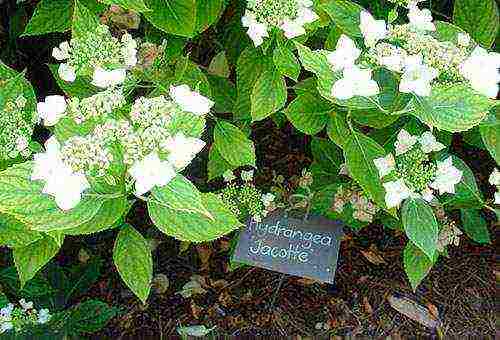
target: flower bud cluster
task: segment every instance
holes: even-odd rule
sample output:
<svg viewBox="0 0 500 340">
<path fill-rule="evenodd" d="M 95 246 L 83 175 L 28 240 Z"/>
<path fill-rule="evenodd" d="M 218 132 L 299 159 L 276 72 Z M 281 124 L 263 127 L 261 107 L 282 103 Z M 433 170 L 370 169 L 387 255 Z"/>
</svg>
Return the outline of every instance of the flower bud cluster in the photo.
<svg viewBox="0 0 500 340">
<path fill-rule="evenodd" d="M 68 102 L 68 114 L 74 119 L 77 124 L 80 124 L 88 120 L 96 120 L 98 121 L 109 116 L 113 111 L 125 105 L 126 103 L 125 98 L 122 92 L 122 88 L 119 87 L 115 88 L 110 88 L 100 92 L 90 97 L 80 99 L 76 97 L 71 98 Z"/>
<path fill-rule="evenodd" d="M 33 302 L 26 302 L 23 298 L 19 302 L 19 307 L 11 303 L 0 309 L 0 334 L 13 331 L 17 334 L 22 334 L 30 328 L 37 325 L 45 324 L 50 321 L 51 315 L 48 309 L 44 309 L 36 310 L 33 306 Z"/>
<path fill-rule="evenodd" d="M 239 219 L 243 221 L 250 217 L 251 217 L 256 221 L 260 221 L 267 216 L 267 215 L 271 210 L 273 199 L 264 194 L 251 183 L 247 182 L 241 185 L 231 182 L 219 193 L 219 196 L 226 205 Z"/>
<path fill-rule="evenodd" d="M 372 222 L 375 215 L 380 209 L 371 201 L 368 198 L 361 189 L 355 186 L 347 186 L 341 185 L 335 194 L 332 206 L 332 210 L 340 214 L 346 209 L 346 205 L 351 205 L 353 210 L 352 216 L 353 218 L 362 222 Z"/>
<path fill-rule="evenodd" d="M 27 100 L 23 95 L 19 95 L 16 99 L 12 100 L 7 99 L 1 111 L 0 109 L 0 160 L 11 159 L 18 157 L 18 156 L 29 157 L 31 153 L 29 145 L 33 131 L 33 122 L 28 119 L 30 113 L 27 112 Z"/>
</svg>

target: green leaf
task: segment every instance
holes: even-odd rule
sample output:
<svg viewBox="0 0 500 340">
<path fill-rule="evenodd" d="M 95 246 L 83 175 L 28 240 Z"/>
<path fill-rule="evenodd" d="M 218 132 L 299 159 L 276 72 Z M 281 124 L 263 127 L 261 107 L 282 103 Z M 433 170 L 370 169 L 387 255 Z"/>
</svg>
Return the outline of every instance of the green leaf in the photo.
<svg viewBox="0 0 500 340">
<path fill-rule="evenodd" d="M 326 169 L 332 173 L 338 172 L 339 169 L 343 162 L 342 151 L 338 146 L 331 141 L 324 138 L 314 137 L 311 142 L 311 149 L 314 160 L 316 162 L 324 169 Z"/>
<path fill-rule="evenodd" d="M 263 63 L 264 57 L 260 49 L 257 49 L 252 46 L 245 49 L 238 58 L 236 70 L 236 77 L 237 97 L 233 113 L 236 120 L 250 120 L 251 118 L 250 111 L 251 113 L 251 96 L 253 88 L 263 69 Z"/>
<path fill-rule="evenodd" d="M 296 81 L 298 79 L 301 69 L 299 62 L 290 48 L 287 46 L 279 39 L 276 47 L 273 53 L 273 58 L 274 64 L 277 69 L 281 75 L 286 76 Z"/>
<path fill-rule="evenodd" d="M 93 11 L 89 10 L 81 0 L 75 0 L 73 16 L 72 31 L 72 38 L 78 38 L 85 35 L 87 33 L 95 30 L 100 24 L 98 16 Z"/>
<path fill-rule="evenodd" d="M 196 31 L 197 11 L 197 5 L 196 0 L 145 0 L 146 5 L 151 11 L 144 13 L 145 18 L 155 27 L 167 33 L 187 37 L 189 38 L 194 36 Z"/>
<path fill-rule="evenodd" d="M 464 230 L 468 236 L 478 243 L 483 244 L 491 243 L 491 240 L 486 222 L 482 217 L 479 210 L 475 209 L 460 209 L 461 213 L 462 225 Z"/>
<path fill-rule="evenodd" d="M 232 112 L 236 101 L 236 89 L 233 83 L 228 79 L 213 75 L 206 75 L 209 82 L 212 94 L 212 99 L 215 103 L 214 110 L 221 113 Z"/>
<path fill-rule="evenodd" d="M 310 135 L 314 135 L 324 129 L 329 119 L 329 116 L 334 108 L 333 104 L 310 93 L 307 93 L 300 95 L 289 104 L 285 111 L 287 117 L 297 130 Z"/>
<path fill-rule="evenodd" d="M 81 303 L 64 312 L 62 316 L 64 328 L 67 333 L 71 335 L 81 337 L 81 333 L 87 334 L 94 333 L 104 328 L 109 321 L 118 313 L 114 308 L 110 308 L 106 303 L 96 300 L 88 300 Z"/>
<path fill-rule="evenodd" d="M 348 0 L 330 0 L 320 6 L 332 19 L 335 24 L 346 34 L 352 37 L 363 37 L 359 27 L 360 23 L 360 13 L 365 10 L 360 6 Z"/>
<path fill-rule="evenodd" d="M 216 125 L 214 131 L 214 144 L 222 157 L 230 164 L 235 167 L 247 165 L 255 166 L 256 160 L 254 143 L 244 135 L 245 134 L 237 127 L 225 121 L 219 120 Z"/>
<path fill-rule="evenodd" d="M 129 225 L 124 225 L 120 231 L 115 242 L 113 254 L 113 261 L 122 279 L 126 284 L 144 304 L 149 296 L 151 286 L 151 282 L 153 274 L 153 264 L 151 250 L 148 242 L 136 229 Z"/>
<path fill-rule="evenodd" d="M 56 32 L 65 32 L 70 29 L 72 20 L 71 17 L 72 1 L 68 0 L 43 0 L 38 3 L 30 20 L 26 26 L 22 36 L 26 36 L 41 35 Z"/>
<path fill-rule="evenodd" d="M 432 209 L 424 200 L 420 199 L 409 198 L 404 201 L 401 210 L 401 216 L 406 234 L 413 244 L 425 253 L 429 259 L 433 259 L 436 252 L 436 246 L 438 238 L 439 229 L 437 221 Z"/>
<path fill-rule="evenodd" d="M 416 291 L 417 287 L 428 274 L 432 268 L 437 258 L 432 260 L 427 256 L 417 247 L 411 242 L 408 242 L 404 250 L 403 255 L 404 268 L 409 280 L 413 290 Z"/>
<path fill-rule="evenodd" d="M 228 78 L 230 74 L 230 71 L 227 59 L 224 51 L 222 51 L 215 56 L 210 63 L 208 70 L 209 74 L 210 74 L 225 78 Z"/>
<path fill-rule="evenodd" d="M 211 95 L 210 85 L 206 76 L 200 69 L 197 64 L 193 62 L 187 57 L 181 57 L 176 64 L 175 75 L 175 84 L 187 84 L 193 89 L 199 92 L 205 96 L 210 97 Z"/>
<path fill-rule="evenodd" d="M 453 18 L 453 22 L 471 34 L 473 39 L 484 47 L 487 48 L 491 47 L 498 33 L 500 19 L 498 6 L 495 0 L 454 0 Z"/>
<path fill-rule="evenodd" d="M 385 190 L 382 185 L 377 169 L 374 163 L 374 159 L 382 157 L 387 154 L 382 147 L 372 139 L 361 133 L 354 132 L 348 136 L 343 148 L 347 167 L 352 178 L 356 180 L 363 189 L 365 193 L 369 195 L 374 202 L 381 207 L 385 207 Z"/>
<path fill-rule="evenodd" d="M 452 24 L 448 22 L 439 21 L 435 20 L 434 23 L 436 27 L 436 31 L 431 33 L 435 38 L 441 41 L 448 41 L 454 43 L 452 44 L 457 44 L 458 40 L 458 35 L 461 34 L 468 33 L 459 27 Z"/>
<path fill-rule="evenodd" d="M 150 10 L 145 4 L 142 0 L 99 0 L 99 1 L 108 5 L 117 5 L 123 8 L 124 9 L 130 10 L 141 13 L 150 11 Z"/>
<path fill-rule="evenodd" d="M 453 208 L 481 208 L 484 204 L 484 199 L 477 185 L 474 174 L 470 168 L 460 159 L 452 155 L 453 159 L 452 164 L 458 169 L 462 171 L 463 175 L 462 180 L 455 187 L 455 194 L 446 194 L 440 197 L 441 202 L 448 207 Z"/>
<path fill-rule="evenodd" d="M 258 121 L 266 118 L 284 107 L 287 97 L 287 89 L 285 81 L 283 77 L 277 69 L 270 63 L 266 63 L 252 90 L 251 97 L 251 111 L 252 121 Z"/>
<path fill-rule="evenodd" d="M 163 205 L 169 209 L 184 212 L 192 212 L 201 214 L 211 218 L 210 214 L 203 204 L 202 201 L 201 194 L 195 186 L 191 182 L 181 175 L 179 173 L 174 179 L 169 182 L 166 186 L 153 188 L 152 193 L 152 199 L 156 200 L 156 203 Z"/>
<path fill-rule="evenodd" d="M 224 0 L 197 0 L 196 17 L 196 32 L 202 32 L 207 29 L 210 25 L 214 24 L 219 19 L 225 6 Z"/>
<path fill-rule="evenodd" d="M 327 128 L 327 133 L 330 139 L 336 143 L 339 147 L 343 148 L 347 139 L 351 132 L 347 123 L 345 113 L 341 112 L 332 112 L 329 117 Z"/>
<path fill-rule="evenodd" d="M 233 170 L 238 167 L 232 165 L 222 157 L 220 153 L 213 144 L 209 151 L 208 170 L 208 180 L 210 181 L 217 177 L 221 176 L 228 170 Z"/>
<path fill-rule="evenodd" d="M 484 145 L 491 155 L 495 160 L 497 164 L 500 164 L 499 136 L 500 128 L 500 123 L 497 116 L 497 114 L 490 114 L 486 120 L 482 122 L 479 126 L 479 130 L 482 141 Z M 500 113 L 500 109 L 497 105 L 496 112 Z"/>
<path fill-rule="evenodd" d="M 420 97 L 414 96 L 412 103 L 412 114 L 428 125 L 433 127 L 451 132 L 458 132 L 468 130 L 477 125 L 483 120 L 487 113 L 493 106 L 495 102 L 478 93 L 469 87 L 463 84 L 438 84 L 433 86 L 431 95 L 427 97 Z"/>
<path fill-rule="evenodd" d="M 156 226 L 164 233 L 175 238 L 183 241 L 196 242 L 205 242 L 214 240 L 237 229 L 242 226 L 235 215 L 225 205 L 217 195 L 209 193 L 202 194 L 202 200 L 204 205 L 214 218 L 210 219 L 204 215 L 193 213 L 181 212 L 169 209 L 162 205 L 157 204 L 154 200 L 148 201 L 148 209 L 151 217 Z"/>
<path fill-rule="evenodd" d="M 22 287 L 30 280 L 34 277 L 37 272 L 50 260 L 56 255 L 60 248 L 60 247 L 50 236 L 45 236 L 45 237 L 26 246 L 14 249 L 13 252 L 14 261 L 17 269 Z"/>
<path fill-rule="evenodd" d="M 77 228 L 79 226 L 93 223 L 95 228 L 103 228 L 109 220 L 108 214 L 114 215 L 117 211 L 103 211 L 102 208 L 106 202 L 114 200 L 124 200 L 123 194 L 119 192 L 115 193 L 103 193 L 89 192 L 85 194 L 83 199 L 76 207 L 69 211 L 63 211 L 58 208 L 54 200 L 49 196 L 42 193 L 44 183 L 41 181 L 30 181 L 33 166 L 33 162 L 26 162 L 21 164 L 17 164 L 1 172 L 0 173 L 0 201 L 3 203 L 0 206 L 0 212 L 13 217 L 25 224 L 32 230 L 46 232 L 56 230 L 65 230 Z"/>
<path fill-rule="evenodd" d="M 44 236 L 39 232 L 30 230 L 27 226 L 14 218 L 10 216 L 0 214 L 0 246 L 5 246 L 13 248 L 22 247 L 32 243 L 42 238 Z"/>
</svg>

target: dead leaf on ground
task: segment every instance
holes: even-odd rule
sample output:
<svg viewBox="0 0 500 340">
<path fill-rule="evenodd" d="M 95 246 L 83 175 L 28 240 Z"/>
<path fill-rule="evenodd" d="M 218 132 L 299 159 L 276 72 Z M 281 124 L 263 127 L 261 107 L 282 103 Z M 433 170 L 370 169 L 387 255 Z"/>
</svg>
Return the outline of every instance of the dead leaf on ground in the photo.
<svg viewBox="0 0 500 340">
<path fill-rule="evenodd" d="M 372 244 L 368 250 L 361 250 L 362 255 L 371 263 L 376 265 L 387 264 L 387 263 L 382 256 L 381 252 L 380 252 L 374 244 Z"/>
<path fill-rule="evenodd" d="M 200 259 L 202 264 L 201 267 L 203 271 L 203 269 L 207 270 L 209 267 L 210 262 L 209 261 L 212 254 L 212 249 L 210 246 L 206 245 L 197 245 L 196 248 Z"/>
<path fill-rule="evenodd" d="M 437 320 L 432 313 L 428 309 L 412 300 L 404 297 L 400 298 L 393 295 L 388 298 L 389 303 L 395 310 L 413 320 L 429 328 L 434 329 L 439 326 L 440 322 L 438 318 Z"/>
<path fill-rule="evenodd" d="M 363 306 L 364 310 L 367 314 L 371 314 L 373 313 L 373 309 L 370 303 L 369 302 L 368 297 L 364 296 L 366 297 L 363 297 Z"/>
</svg>

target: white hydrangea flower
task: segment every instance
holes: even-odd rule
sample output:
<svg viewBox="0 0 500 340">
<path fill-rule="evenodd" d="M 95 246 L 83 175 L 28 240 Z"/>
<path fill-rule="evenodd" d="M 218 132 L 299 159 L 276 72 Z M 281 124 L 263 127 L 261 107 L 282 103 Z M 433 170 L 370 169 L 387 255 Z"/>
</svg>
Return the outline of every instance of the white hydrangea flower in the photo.
<svg viewBox="0 0 500 340">
<path fill-rule="evenodd" d="M 57 124 L 60 119 L 66 115 L 67 104 L 64 96 L 56 95 L 52 95 L 46 97 L 44 101 L 37 104 L 38 117 L 43 120 L 44 126 L 53 126 Z"/>
<path fill-rule="evenodd" d="M 395 160 L 392 154 L 390 153 L 384 157 L 374 159 L 374 163 L 378 170 L 380 178 L 382 178 L 387 175 L 392 171 L 395 169 Z"/>
<path fill-rule="evenodd" d="M 396 156 L 398 156 L 407 152 L 411 150 L 418 140 L 416 136 L 414 136 L 409 133 L 404 129 L 401 129 L 397 136 L 397 139 L 394 145 L 395 145 L 395 150 Z"/>
<path fill-rule="evenodd" d="M 1 334 L 14 328 L 12 321 L 12 313 L 14 309 L 14 305 L 10 302 L 8 305 L 0 309 L 0 334 Z"/>
<path fill-rule="evenodd" d="M 496 205 L 500 205 L 500 193 L 498 190 L 494 195 L 494 204 Z"/>
<path fill-rule="evenodd" d="M 493 52 L 489 52 L 485 49 L 479 46 L 477 46 L 471 54 L 459 67 L 460 74 L 470 82 L 471 87 L 482 94 L 491 98 L 496 98 L 498 94 L 499 88 L 498 84 L 500 81 L 500 53 Z"/>
<path fill-rule="evenodd" d="M 500 172 L 496 167 L 490 176 L 489 179 L 489 183 L 494 186 L 500 186 Z"/>
<path fill-rule="evenodd" d="M 306 34 L 306 29 L 305 31 L 304 25 L 315 21 L 320 17 L 309 7 L 312 7 L 312 2 L 302 0 L 300 4 L 301 6 L 298 11 L 298 16 L 294 20 L 286 19 L 284 21 L 280 28 L 282 29 L 286 38 L 290 39 Z"/>
<path fill-rule="evenodd" d="M 269 36 L 268 32 L 268 28 L 267 24 L 263 23 L 257 21 L 254 14 L 250 11 L 246 11 L 245 15 L 242 18 L 242 25 L 248 29 L 247 34 L 253 42 L 256 47 L 260 46 L 263 42 L 265 37 Z"/>
<path fill-rule="evenodd" d="M 432 190 L 428 187 L 421 192 L 421 196 L 425 201 L 430 202 L 434 199 L 434 195 Z"/>
<path fill-rule="evenodd" d="M 441 194 L 447 193 L 454 194 L 455 192 L 455 185 L 460 183 L 463 175 L 462 171 L 453 166 L 452 158 L 451 156 L 443 161 L 438 161 L 437 164 L 436 178 L 431 184 L 430 182 L 430 187 L 436 190 Z"/>
<path fill-rule="evenodd" d="M 458 33 L 457 38 L 457 45 L 461 47 L 467 47 L 470 45 L 471 41 L 470 35 L 467 33 Z"/>
<path fill-rule="evenodd" d="M 236 179 L 236 177 L 233 172 L 232 170 L 226 170 L 222 175 L 224 182 L 228 182 L 227 183 L 231 182 Z"/>
<path fill-rule="evenodd" d="M 415 30 L 420 31 L 435 31 L 436 28 L 433 22 L 432 12 L 428 9 L 424 9 L 420 10 L 417 5 L 418 4 L 413 3 L 409 8 L 408 18 L 410 22 L 410 27 Z"/>
<path fill-rule="evenodd" d="M 344 100 L 349 99 L 355 96 L 369 97 L 378 94 L 380 90 L 376 81 L 372 79 L 372 69 L 362 69 L 356 66 L 351 66 L 353 67 L 343 69 L 343 78 L 335 82 L 332 88 L 332 96 L 338 99 Z"/>
<path fill-rule="evenodd" d="M 271 193 L 267 193 L 262 195 L 262 201 L 265 208 L 269 207 L 275 200 L 275 195 Z"/>
<path fill-rule="evenodd" d="M 38 311 L 37 322 L 39 324 L 44 324 L 50 321 L 51 317 L 52 317 L 48 309 L 42 309 Z"/>
<path fill-rule="evenodd" d="M 205 142 L 197 138 L 190 137 L 186 137 L 182 132 L 178 132 L 174 137 L 169 137 L 162 145 L 163 148 L 169 152 L 168 160 L 176 169 L 180 170 L 185 168 L 193 159 L 205 146 Z"/>
<path fill-rule="evenodd" d="M 96 67 L 93 74 L 92 84 L 98 87 L 102 88 L 106 88 L 115 86 L 121 84 L 125 81 L 126 75 L 126 69 L 117 69 L 109 71 L 104 69 L 100 67 Z"/>
<path fill-rule="evenodd" d="M 121 36 L 121 41 L 123 45 L 121 49 L 121 54 L 126 66 L 130 68 L 134 67 L 137 63 L 138 61 L 137 54 L 137 42 L 133 39 L 131 35 L 127 33 L 126 33 Z"/>
<path fill-rule="evenodd" d="M 243 181 L 248 182 L 252 181 L 254 176 L 254 170 L 250 170 L 246 171 L 244 169 L 241 173 L 241 177 Z"/>
<path fill-rule="evenodd" d="M 360 16 L 360 29 L 363 35 L 366 46 L 371 47 L 375 46 L 378 41 L 384 39 L 387 35 L 388 31 L 386 22 L 383 20 L 375 20 L 373 16 L 369 12 L 365 11 L 361 11 Z"/>
<path fill-rule="evenodd" d="M 19 303 L 22 309 L 25 311 L 32 309 L 33 309 L 33 302 L 26 302 L 26 301 L 24 298 L 20 300 L 19 299 Z"/>
<path fill-rule="evenodd" d="M 347 36 L 342 34 L 337 42 L 335 51 L 328 54 L 327 59 L 331 66 L 333 71 L 338 71 L 342 70 L 346 68 L 350 68 L 355 65 L 356 60 L 358 59 L 361 54 L 361 50 L 357 48 L 353 40 Z"/>
<path fill-rule="evenodd" d="M 207 114 L 211 109 L 214 105 L 214 102 L 195 91 L 191 91 L 188 85 L 182 85 L 178 86 L 170 86 L 170 97 L 180 106 L 182 110 L 193 113 L 199 116 Z"/>
<path fill-rule="evenodd" d="M 128 172 L 135 180 L 135 195 L 140 196 L 148 192 L 156 186 L 162 187 L 168 184 L 176 176 L 176 172 L 172 164 L 168 161 L 162 161 L 156 152 L 152 152 L 143 159 L 135 162 Z"/>
<path fill-rule="evenodd" d="M 59 144 L 55 137 L 51 137 L 45 144 L 46 149 L 45 153 L 39 153 L 34 156 L 34 165 L 31 180 L 41 180 L 46 182 L 42 192 L 49 195 L 53 196 L 58 207 L 63 210 L 69 210 L 73 208 L 80 202 L 82 192 L 90 188 L 90 186 L 84 174 L 80 173 L 76 173 L 62 161 L 62 157 Z"/>
<path fill-rule="evenodd" d="M 443 150 L 446 146 L 443 144 L 437 141 L 434 135 L 429 131 L 425 131 L 418 139 L 421 146 L 422 151 L 425 153 L 437 152 Z"/>
<path fill-rule="evenodd" d="M 379 64 L 394 72 L 401 72 L 404 67 L 406 58 L 406 55 L 401 53 L 395 53 L 393 54 L 388 56 L 384 56 L 378 57 L 378 60 Z"/>
<path fill-rule="evenodd" d="M 399 180 L 383 183 L 383 185 L 386 191 L 385 200 L 386 204 L 388 208 L 398 207 L 404 200 L 410 197 L 412 193 L 405 183 L 402 179 L 397 179 Z"/>
<path fill-rule="evenodd" d="M 399 86 L 399 91 L 405 93 L 413 93 L 419 96 L 429 96 L 431 93 L 431 82 L 440 75 L 438 70 L 423 63 L 422 55 L 418 54 L 413 56 L 407 56 L 405 63 L 405 68 Z"/>
<path fill-rule="evenodd" d="M 54 48 L 52 52 L 52 56 L 58 61 L 62 61 L 66 60 L 70 58 L 71 47 L 68 41 L 63 41 L 59 46 Z"/>
<path fill-rule="evenodd" d="M 74 82 L 76 79 L 76 73 L 75 69 L 71 66 L 65 63 L 63 63 L 59 65 L 58 70 L 58 74 L 61 79 L 67 82 Z"/>
</svg>

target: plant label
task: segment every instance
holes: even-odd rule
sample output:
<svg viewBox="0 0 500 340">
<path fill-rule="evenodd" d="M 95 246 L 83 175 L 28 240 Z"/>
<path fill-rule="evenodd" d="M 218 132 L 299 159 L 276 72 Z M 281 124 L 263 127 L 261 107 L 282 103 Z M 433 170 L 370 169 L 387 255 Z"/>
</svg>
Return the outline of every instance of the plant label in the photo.
<svg viewBox="0 0 500 340">
<path fill-rule="evenodd" d="M 283 212 L 278 212 L 267 217 L 261 222 L 249 221 L 240 236 L 239 242 L 233 256 L 234 261 L 283 273 L 312 279 L 329 283 L 333 283 L 337 262 L 341 237 L 343 233 L 343 222 L 335 220 L 331 220 L 318 216 L 311 216 L 306 221 L 285 216 Z"/>
</svg>

